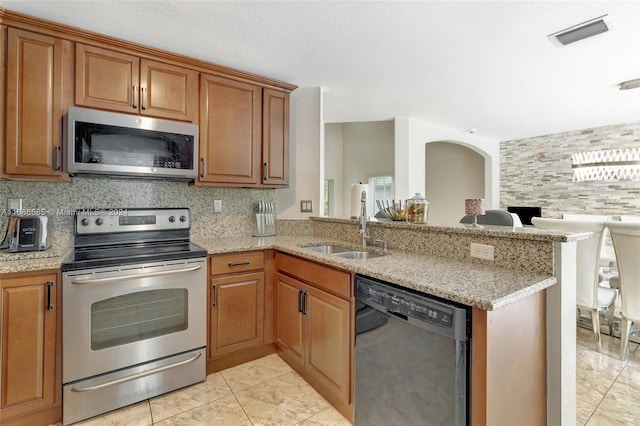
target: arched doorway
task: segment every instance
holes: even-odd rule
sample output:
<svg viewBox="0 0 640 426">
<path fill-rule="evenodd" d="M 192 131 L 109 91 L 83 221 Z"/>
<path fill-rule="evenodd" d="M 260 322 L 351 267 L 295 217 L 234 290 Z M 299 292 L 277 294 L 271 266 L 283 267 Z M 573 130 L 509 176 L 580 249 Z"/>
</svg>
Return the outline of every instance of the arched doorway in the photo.
<svg viewBox="0 0 640 426">
<path fill-rule="evenodd" d="M 425 193 L 429 203 L 429 223 L 437 225 L 456 225 L 464 214 L 464 200 L 468 198 L 485 198 L 485 158 L 480 154 L 467 146 L 451 141 L 438 141 L 425 143 Z"/>
</svg>

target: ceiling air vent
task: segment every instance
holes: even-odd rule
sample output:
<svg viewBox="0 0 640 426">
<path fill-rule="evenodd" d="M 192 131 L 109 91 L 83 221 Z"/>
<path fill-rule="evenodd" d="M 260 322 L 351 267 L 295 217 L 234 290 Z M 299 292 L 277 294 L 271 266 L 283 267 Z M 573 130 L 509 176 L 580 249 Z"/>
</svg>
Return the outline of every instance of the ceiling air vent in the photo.
<svg viewBox="0 0 640 426">
<path fill-rule="evenodd" d="M 607 14 L 579 24 L 552 34 L 547 37 L 557 46 L 560 47 L 586 38 L 609 31 L 611 27 L 611 22 Z"/>
</svg>

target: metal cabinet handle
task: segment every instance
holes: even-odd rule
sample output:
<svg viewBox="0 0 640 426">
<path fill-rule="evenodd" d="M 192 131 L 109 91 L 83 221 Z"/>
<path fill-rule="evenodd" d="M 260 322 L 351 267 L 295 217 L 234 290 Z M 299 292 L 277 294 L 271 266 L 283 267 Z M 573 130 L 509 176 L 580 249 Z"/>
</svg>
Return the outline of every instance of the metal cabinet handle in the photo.
<svg viewBox="0 0 640 426">
<path fill-rule="evenodd" d="M 132 107 L 133 109 L 137 109 L 138 108 L 137 103 L 137 93 L 138 93 L 137 89 L 135 85 L 133 85 L 132 88 Z"/>
<path fill-rule="evenodd" d="M 53 162 L 52 166 L 53 170 L 61 170 L 61 157 L 62 147 L 60 146 L 55 146 L 53 149 L 52 164 Z"/>
<path fill-rule="evenodd" d="M 54 285 L 54 283 L 50 281 L 46 283 L 47 287 L 47 305 L 46 309 L 48 310 L 52 310 L 54 309 L 54 305 L 51 302 L 51 294 L 52 288 Z"/>
<path fill-rule="evenodd" d="M 144 377 L 190 363 L 196 360 L 202 355 L 199 351 L 198 353 L 188 359 L 172 364 L 138 373 L 125 377 L 97 385 L 86 387 L 75 387 L 71 388 L 71 392 L 88 392 L 102 389 L 107 387 L 116 385 L 140 378 Z"/>
<path fill-rule="evenodd" d="M 200 177 L 204 178 L 205 176 L 205 161 L 204 157 L 201 157 L 200 162 L 201 160 L 201 170 Z"/>
<path fill-rule="evenodd" d="M 251 262 L 249 260 L 245 260 L 241 262 L 229 262 L 228 265 L 229 267 L 240 266 L 246 265 L 250 265 Z"/>
<path fill-rule="evenodd" d="M 308 313 L 307 308 L 308 292 L 306 291 L 302 291 L 302 311 L 301 311 L 303 315 L 307 315 Z"/>
<path fill-rule="evenodd" d="M 141 108 L 142 110 L 146 110 L 145 102 L 146 98 L 146 89 L 145 87 L 141 87 L 140 92 L 140 100 Z"/>
<path fill-rule="evenodd" d="M 266 162 L 264 162 L 264 175 L 263 179 L 266 180 L 268 179 L 269 175 L 268 163 Z"/>
<path fill-rule="evenodd" d="M 213 284 L 212 286 L 213 296 L 212 307 L 216 307 L 217 305 L 217 300 L 218 296 L 217 291 L 217 285 Z"/>
<path fill-rule="evenodd" d="M 302 290 L 299 290 L 298 295 L 298 312 L 301 313 L 303 312 L 302 305 L 302 297 L 303 293 Z"/>
</svg>

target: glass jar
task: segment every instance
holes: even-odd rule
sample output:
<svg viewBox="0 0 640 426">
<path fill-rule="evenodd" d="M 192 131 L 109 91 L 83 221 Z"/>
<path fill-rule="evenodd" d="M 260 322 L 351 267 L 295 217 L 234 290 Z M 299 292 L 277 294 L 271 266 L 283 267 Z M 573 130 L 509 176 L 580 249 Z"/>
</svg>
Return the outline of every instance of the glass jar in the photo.
<svg viewBox="0 0 640 426">
<path fill-rule="evenodd" d="M 428 208 L 429 204 L 427 200 L 420 195 L 420 193 L 416 193 L 414 197 L 407 199 L 406 204 L 406 218 L 407 222 L 417 224 L 424 224 L 427 222 L 428 212 Z"/>
</svg>

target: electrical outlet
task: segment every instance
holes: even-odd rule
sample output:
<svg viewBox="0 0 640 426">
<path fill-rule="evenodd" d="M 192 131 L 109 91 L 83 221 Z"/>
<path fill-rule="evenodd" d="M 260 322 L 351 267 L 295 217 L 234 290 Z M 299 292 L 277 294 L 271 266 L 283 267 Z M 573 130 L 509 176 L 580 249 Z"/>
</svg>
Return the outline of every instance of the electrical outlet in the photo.
<svg viewBox="0 0 640 426">
<path fill-rule="evenodd" d="M 17 199 L 13 199 L 9 198 L 11 199 L 7 199 L 7 212 L 10 214 L 19 214 L 20 210 L 22 210 L 22 200 L 21 198 Z"/>
<path fill-rule="evenodd" d="M 309 212 L 309 213 L 313 212 L 312 205 L 312 201 L 310 200 L 301 200 L 300 203 L 300 211 L 303 212 Z"/>
<path fill-rule="evenodd" d="M 222 200 L 216 199 L 213 204 L 213 209 L 214 213 L 221 213 L 222 211 Z"/>
<path fill-rule="evenodd" d="M 474 243 L 471 243 L 470 248 L 471 257 L 494 261 L 494 246 Z"/>
</svg>

